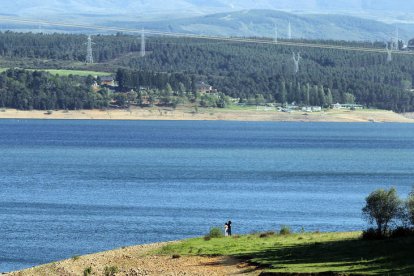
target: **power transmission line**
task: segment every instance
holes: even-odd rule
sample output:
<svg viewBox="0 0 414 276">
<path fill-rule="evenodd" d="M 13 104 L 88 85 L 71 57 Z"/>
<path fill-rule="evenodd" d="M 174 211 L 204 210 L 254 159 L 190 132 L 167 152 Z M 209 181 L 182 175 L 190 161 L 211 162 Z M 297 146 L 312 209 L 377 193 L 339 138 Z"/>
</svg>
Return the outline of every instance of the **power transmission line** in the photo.
<svg viewBox="0 0 414 276">
<path fill-rule="evenodd" d="M 299 71 L 299 63 L 301 59 L 300 53 L 295 54 L 293 51 L 292 55 L 293 53 L 294 69 L 295 74 L 297 74 Z"/>
<path fill-rule="evenodd" d="M 292 32 L 291 23 L 289 20 L 287 33 L 287 37 L 290 41 L 292 38 Z"/>
<path fill-rule="evenodd" d="M 91 64 L 93 64 L 94 60 L 93 59 L 92 40 L 91 36 L 89 34 L 87 41 L 88 39 L 87 44 L 87 48 L 86 63 Z"/>
<path fill-rule="evenodd" d="M 141 36 L 141 51 L 140 53 L 141 57 L 145 57 L 146 53 L 145 37 L 144 29 L 142 29 Z"/>
<path fill-rule="evenodd" d="M 389 48 L 388 45 L 388 44 L 387 42 L 385 47 L 387 48 L 385 48 L 387 52 L 387 62 L 392 62 L 392 53 L 393 49 L 392 48 L 392 44 Z"/>
<path fill-rule="evenodd" d="M 173 37 L 179 37 L 201 39 L 223 41 L 231 42 L 248 43 L 258 44 L 277 45 L 297 47 L 308 48 L 314 48 L 338 50 L 349 51 L 365 52 L 386 54 L 387 53 L 386 49 L 345 46 L 314 43 L 290 41 L 279 41 L 276 43 L 271 40 L 228 37 L 213 36 L 178 33 L 166 32 L 151 30 L 146 30 L 145 33 L 152 35 L 157 35 Z M 135 33 L 142 34 L 143 30 L 115 27 L 110 27 L 93 25 L 79 24 L 61 22 L 41 21 L 43 20 L 26 19 L 11 17 L 0 16 L 0 21 L 13 22 L 23 24 L 30 24 L 34 25 L 39 24 L 62 27 L 67 27 L 100 31 L 107 31 L 129 33 Z M 393 54 L 408 55 L 414 55 L 414 52 L 404 51 L 398 51 Z"/>
</svg>

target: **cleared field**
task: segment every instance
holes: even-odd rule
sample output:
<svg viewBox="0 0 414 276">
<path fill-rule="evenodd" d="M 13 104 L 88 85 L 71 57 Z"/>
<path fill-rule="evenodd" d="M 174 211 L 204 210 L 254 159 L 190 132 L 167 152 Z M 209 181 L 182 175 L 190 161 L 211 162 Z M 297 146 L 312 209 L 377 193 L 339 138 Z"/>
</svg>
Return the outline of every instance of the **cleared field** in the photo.
<svg viewBox="0 0 414 276">
<path fill-rule="evenodd" d="M 45 70 L 41 70 L 48 72 L 52 74 L 56 74 L 62 76 L 76 75 L 79 76 L 86 76 L 90 75 L 95 76 L 108 76 L 112 74 L 107 72 L 102 72 L 77 70 L 63 70 L 51 69 L 47 69 Z"/>
<path fill-rule="evenodd" d="M 34 71 L 35 70 L 49 72 L 50 74 L 64 76 L 74 75 L 79 76 L 86 76 L 90 75 L 95 76 L 109 76 L 113 74 L 106 72 L 102 72 L 83 70 L 74 70 L 46 69 L 26 69 Z M 0 73 L 5 71 L 9 69 L 10 68 L 0 68 Z"/>
</svg>

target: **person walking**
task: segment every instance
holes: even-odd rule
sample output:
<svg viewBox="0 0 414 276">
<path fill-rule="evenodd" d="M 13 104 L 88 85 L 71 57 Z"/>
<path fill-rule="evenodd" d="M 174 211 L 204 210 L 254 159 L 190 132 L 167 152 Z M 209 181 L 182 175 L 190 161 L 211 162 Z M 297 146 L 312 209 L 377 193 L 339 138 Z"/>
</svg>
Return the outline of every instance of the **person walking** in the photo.
<svg viewBox="0 0 414 276">
<path fill-rule="evenodd" d="M 224 236 L 227 237 L 228 235 L 228 223 L 225 223 L 224 226 Z"/>
<path fill-rule="evenodd" d="M 227 232 L 228 236 L 231 236 L 232 234 L 232 225 L 231 227 L 232 222 L 230 221 L 228 221 L 227 224 Z"/>
</svg>

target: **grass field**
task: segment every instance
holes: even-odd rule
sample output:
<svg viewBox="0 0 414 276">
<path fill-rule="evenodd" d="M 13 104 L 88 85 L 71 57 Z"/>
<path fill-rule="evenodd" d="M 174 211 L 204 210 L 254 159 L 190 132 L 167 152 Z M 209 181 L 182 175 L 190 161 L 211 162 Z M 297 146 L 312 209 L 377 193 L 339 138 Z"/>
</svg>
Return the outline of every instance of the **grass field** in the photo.
<svg viewBox="0 0 414 276">
<path fill-rule="evenodd" d="M 107 76 L 111 75 L 111 73 L 105 72 L 100 72 L 84 70 L 70 70 L 50 69 L 26 69 L 28 70 L 32 70 L 45 71 L 51 73 L 49 74 L 64 76 L 74 75 L 79 76 L 86 76 L 90 75 L 95 76 Z M 0 68 L 0 73 L 5 71 L 9 69 L 10 68 Z"/>
<path fill-rule="evenodd" d="M 385 240 L 369 241 L 361 240 L 359 231 L 350 233 L 309 233 L 285 235 L 277 235 L 271 234 L 261 238 L 260 234 L 255 234 L 222 238 L 215 238 L 207 241 L 202 238 L 189 239 L 176 244 L 166 246 L 156 253 L 161 254 L 199 255 L 203 256 L 220 255 L 236 257 L 255 264 L 269 272 L 282 273 L 312 273 L 331 272 L 341 274 L 388 274 L 399 275 L 414 274 L 414 237 Z"/>
<path fill-rule="evenodd" d="M 62 76 L 76 75 L 79 76 L 86 76 L 90 75 L 95 76 L 107 76 L 111 75 L 111 73 L 105 72 L 88 71 L 78 70 L 65 70 L 49 69 L 45 69 L 47 70 L 43 70 L 55 75 L 56 74 Z"/>
</svg>

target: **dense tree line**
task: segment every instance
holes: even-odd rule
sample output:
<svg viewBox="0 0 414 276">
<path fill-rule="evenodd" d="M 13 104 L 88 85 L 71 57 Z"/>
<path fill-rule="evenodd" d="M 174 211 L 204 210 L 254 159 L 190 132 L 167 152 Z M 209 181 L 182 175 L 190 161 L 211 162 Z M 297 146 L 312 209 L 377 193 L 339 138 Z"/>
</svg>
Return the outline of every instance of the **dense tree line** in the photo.
<svg viewBox="0 0 414 276">
<path fill-rule="evenodd" d="M 78 61 L 84 62 L 86 59 L 86 48 L 87 36 L 83 35 L 67 34 L 48 34 L 20 33 L 8 32 L 0 33 L 0 56 L 8 58 L 24 58 Z M 92 37 L 93 41 L 94 59 L 97 62 L 105 62 L 116 58 L 124 54 L 134 52 L 140 51 L 140 41 L 135 37 L 118 34 L 116 35 L 98 35 Z"/>
<path fill-rule="evenodd" d="M 310 48 L 303 49 L 278 45 L 264 45 L 214 42 L 205 42 L 183 39 L 168 43 L 163 39 L 164 43 L 153 38 L 149 46 L 153 54 L 143 59 L 137 57 L 125 60 L 121 65 L 133 68 L 147 68 L 154 71 L 171 72 L 171 67 L 176 72 L 185 72 L 189 74 L 196 74 L 198 78 L 204 78 L 212 85 L 229 96 L 246 99 L 261 94 L 269 101 L 288 102 L 294 101 L 306 104 L 317 104 L 325 105 L 331 102 L 345 102 L 350 93 L 355 97 L 356 102 L 371 107 L 375 107 L 400 111 L 412 111 L 414 107 L 414 93 L 410 91 L 414 75 L 414 57 L 395 54 L 392 62 L 387 63 L 385 54 Z M 295 75 L 292 56 L 293 51 L 300 52 L 302 57 L 299 73 Z"/>
<path fill-rule="evenodd" d="M 118 69 L 116 74 L 116 78 L 119 87 L 121 91 L 124 91 L 132 89 L 136 90 L 140 90 L 140 88 L 153 88 L 161 90 L 166 88 L 170 84 L 172 91 L 189 92 L 195 92 L 196 88 L 196 79 L 194 75 L 192 76 L 188 74 L 180 73 L 168 73 L 149 71 L 140 70 L 136 70 Z"/>
<path fill-rule="evenodd" d="M 131 88 L 146 86 L 158 89 L 164 89 L 168 82 L 174 91 L 182 89 L 193 91 L 196 81 L 205 81 L 226 95 L 248 101 L 254 99 L 258 101 L 296 102 L 306 104 L 327 106 L 331 103 L 353 101 L 367 106 L 393 110 L 401 112 L 414 110 L 414 94 L 411 90 L 414 76 L 414 57 L 405 55 L 394 54 L 392 62 L 388 63 L 386 53 L 377 53 L 311 48 L 302 48 L 291 46 L 214 41 L 185 38 L 147 37 L 147 55 L 143 58 L 139 56 L 140 45 L 138 37 L 118 34 L 107 36 L 93 36 L 95 60 L 99 63 L 94 68 L 102 68 L 116 72 L 118 68 L 126 69 L 116 76 L 122 87 Z M 67 61 L 85 61 L 86 35 L 49 34 L 28 34 L 7 32 L 0 34 L 0 56 L 17 60 L 46 58 Z M 369 47 L 369 43 L 364 43 L 333 41 L 312 41 L 340 45 Z M 292 52 L 301 52 L 300 71 L 294 74 Z M 381 48 L 381 43 L 377 43 L 371 47 Z"/>
<path fill-rule="evenodd" d="M 124 87 L 120 87 L 121 92 L 111 91 L 106 88 L 100 88 L 96 89 L 92 85 L 96 80 L 93 76 L 83 77 L 72 76 L 62 77 L 39 71 L 31 71 L 19 69 L 10 69 L 0 74 L 0 108 L 5 107 L 14 108 L 22 110 L 30 110 L 34 109 L 41 110 L 67 110 L 90 109 L 114 107 L 125 108 L 132 105 L 143 106 L 154 106 L 154 105 L 175 107 L 179 104 L 193 103 L 192 105 L 204 107 L 227 107 L 230 103 L 230 99 L 222 93 L 200 95 L 199 93 L 189 92 L 183 84 L 184 79 L 179 75 L 155 74 L 141 74 L 150 77 L 145 89 L 135 86 L 132 79 L 127 79 L 122 83 Z M 118 77 L 136 75 L 137 71 L 132 71 L 118 70 Z M 165 79 L 165 86 L 158 88 L 153 86 L 152 83 Z M 173 88 L 168 81 L 181 80 L 177 85 L 177 89 L 173 91 Z"/>
<path fill-rule="evenodd" d="M 37 109 L 42 110 L 67 109 L 73 110 L 78 109 L 90 109 L 107 107 L 110 101 L 110 97 L 107 90 L 103 90 L 99 93 L 91 91 L 92 77 L 84 78 L 72 76 L 64 77 L 54 76 L 46 72 L 34 71 L 28 71 L 16 69 L 14 70 L 8 70 L 0 74 L 0 107 L 8 107 L 25 110 Z"/>
</svg>

